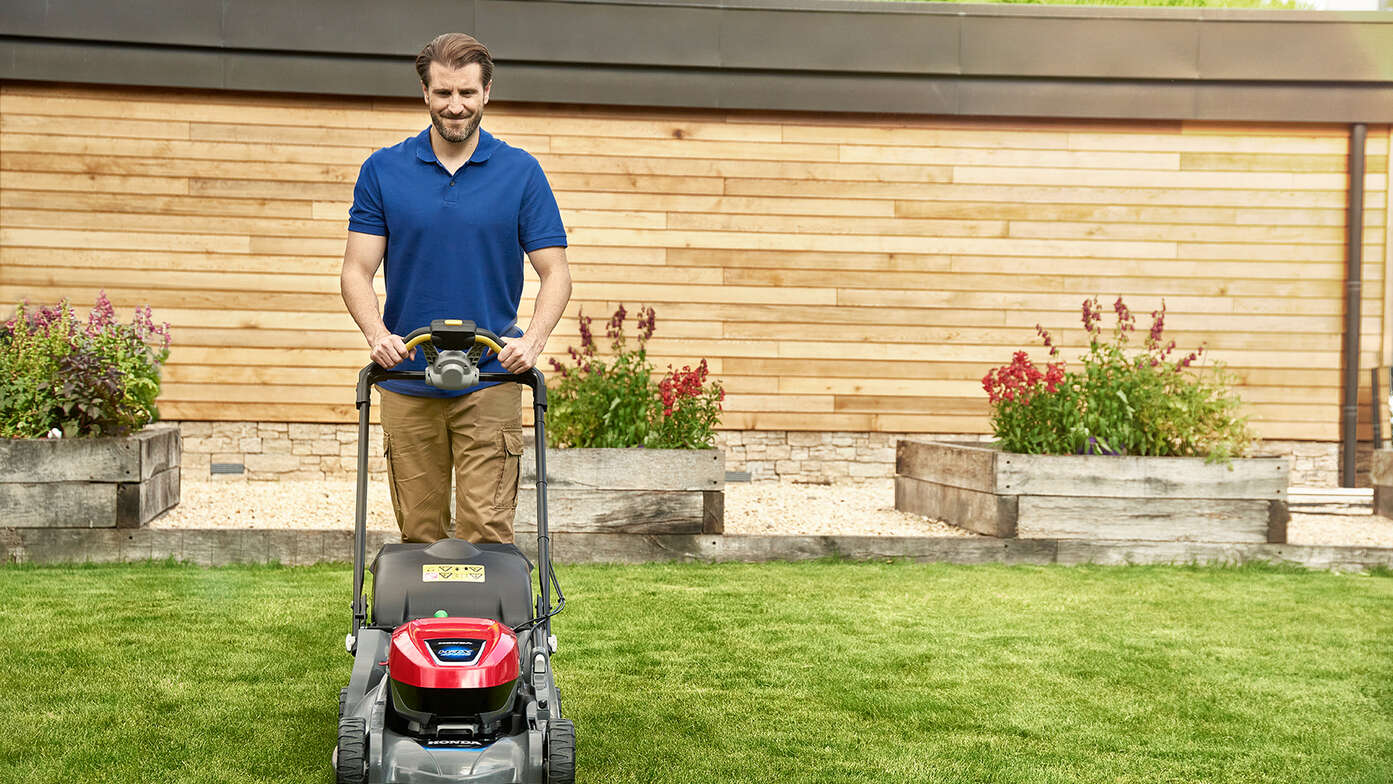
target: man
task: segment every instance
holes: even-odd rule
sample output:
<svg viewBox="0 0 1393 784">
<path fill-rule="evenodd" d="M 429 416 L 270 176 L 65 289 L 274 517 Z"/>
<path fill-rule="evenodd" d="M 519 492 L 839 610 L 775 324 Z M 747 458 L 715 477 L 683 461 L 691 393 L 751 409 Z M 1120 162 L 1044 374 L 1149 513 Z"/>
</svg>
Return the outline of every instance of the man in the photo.
<svg viewBox="0 0 1393 784">
<path fill-rule="evenodd" d="M 527 372 L 534 366 L 570 297 L 571 281 L 565 253 L 566 238 L 556 203 L 541 167 L 530 154 L 501 142 L 479 127 L 491 91 L 493 63 L 485 46 L 466 34 L 444 34 L 429 42 L 415 61 L 432 124 L 420 134 L 372 154 L 362 166 L 355 190 L 341 278 L 342 299 L 369 343 L 371 359 L 384 368 L 422 369 L 425 358 L 405 349 L 403 335 L 438 318 L 467 318 L 507 339 L 504 350 L 481 365 L 483 371 Z M 483 385 L 461 392 L 445 392 L 416 381 L 388 381 L 379 386 L 391 494 L 403 541 L 432 542 L 448 536 L 451 466 L 455 478 L 456 537 L 476 542 L 511 542 L 521 453 L 520 389 L 517 384 Z M 516 324 L 523 283 L 524 252 L 542 281 L 528 329 L 523 334 Z M 385 260 L 386 303 L 380 315 L 372 279 Z"/>
</svg>

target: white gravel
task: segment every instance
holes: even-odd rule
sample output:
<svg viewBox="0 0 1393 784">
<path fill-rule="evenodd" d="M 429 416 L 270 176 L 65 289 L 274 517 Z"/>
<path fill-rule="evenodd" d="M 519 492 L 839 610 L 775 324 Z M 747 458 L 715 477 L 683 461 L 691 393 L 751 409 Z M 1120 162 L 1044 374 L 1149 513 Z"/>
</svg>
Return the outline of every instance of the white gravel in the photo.
<svg viewBox="0 0 1393 784">
<path fill-rule="evenodd" d="M 898 536 L 976 536 L 964 529 L 894 509 L 893 479 L 878 479 L 863 482 L 815 485 L 780 482 L 730 483 L 726 486 L 725 529 L 728 534 L 873 535 Z M 259 482 L 233 479 L 224 481 L 184 482 L 179 506 L 148 524 L 152 528 L 245 528 L 249 529 L 352 528 L 355 483 L 345 480 Z M 1393 547 L 1393 520 L 1368 512 L 1348 514 L 1293 513 L 1287 539 L 1291 544 Z M 380 481 L 370 485 L 368 525 L 371 529 L 397 530 L 386 487 Z"/>
</svg>

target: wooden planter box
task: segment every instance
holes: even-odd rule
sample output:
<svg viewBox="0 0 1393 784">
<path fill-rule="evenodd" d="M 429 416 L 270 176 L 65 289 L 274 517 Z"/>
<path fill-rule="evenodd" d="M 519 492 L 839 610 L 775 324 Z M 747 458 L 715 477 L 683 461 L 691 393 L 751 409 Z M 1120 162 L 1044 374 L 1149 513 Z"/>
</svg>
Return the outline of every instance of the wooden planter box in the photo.
<svg viewBox="0 0 1393 784">
<path fill-rule="evenodd" d="M 179 503 L 181 442 L 177 425 L 156 423 L 130 436 L 119 438 L 34 439 L 0 439 L 0 527 L 97 528 L 136 528 Z"/>
<path fill-rule="evenodd" d="M 1373 487 L 1373 510 L 1375 514 L 1385 517 L 1393 517 L 1393 449 L 1383 448 L 1374 451 L 1372 460 L 1370 480 Z"/>
<path fill-rule="evenodd" d="M 1284 543 L 1289 516 L 1286 502 L 1290 460 L 1276 457 L 1235 459 L 1230 466 L 1206 463 L 1203 458 L 1027 455 L 1002 452 L 989 445 L 904 440 L 897 445 L 896 509 L 938 519 L 983 534 L 1006 538 L 1269 543 Z"/>
<path fill-rule="evenodd" d="M 562 532 L 661 534 L 723 534 L 725 458 L 721 450 L 632 449 L 552 449 L 547 452 L 548 486 L 548 518 L 551 530 Z M 524 457 L 515 526 L 518 532 L 536 531 L 535 463 L 531 454 Z"/>
</svg>

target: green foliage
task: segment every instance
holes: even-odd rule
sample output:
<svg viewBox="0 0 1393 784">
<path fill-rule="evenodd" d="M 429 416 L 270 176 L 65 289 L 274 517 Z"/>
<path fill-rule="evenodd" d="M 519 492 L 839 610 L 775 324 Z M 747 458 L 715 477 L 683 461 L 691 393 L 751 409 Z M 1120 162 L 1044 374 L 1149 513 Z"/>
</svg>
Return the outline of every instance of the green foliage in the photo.
<svg viewBox="0 0 1393 784">
<path fill-rule="evenodd" d="M 161 364 L 169 357 L 169 324 L 154 325 L 149 307 L 137 308 L 131 324 L 118 324 L 111 304 L 103 291 L 84 325 L 78 322 L 68 301 L 36 309 L 21 304 L 14 317 L 0 326 L 0 438 L 41 438 L 58 429 L 64 437 L 112 436 L 132 432 L 159 418 L 157 407 Z"/>
<path fill-rule="evenodd" d="M 714 429 L 719 422 L 724 392 L 718 381 L 707 386 L 708 370 L 704 357 L 695 370 L 685 365 L 680 371 L 669 368 L 669 372 L 658 384 L 663 416 L 655 418 L 656 443 L 668 448 L 687 448 L 692 449 L 709 448 L 714 438 Z"/>
<path fill-rule="evenodd" d="M 1080 370 L 1066 371 L 1064 361 L 1050 362 L 1042 372 L 1022 350 L 1015 353 L 1012 364 L 990 371 L 982 380 L 992 408 L 992 426 L 998 442 L 1007 451 L 1035 454 L 1122 454 L 1160 456 L 1204 456 L 1215 462 L 1243 454 L 1255 438 L 1240 413 L 1241 401 L 1230 391 L 1236 379 L 1220 363 L 1205 369 L 1194 364 L 1204 353 L 1203 347 L 1179 359 L 1171 359 L 1176 342 L 1163 343 L 1165 306 L 1153 313 L 1153 323 L 1141 350 L 1129 357 L 1126 346 L 1135 330 L 1135 318 L 1120 297 L 1114 304 L 1117 320 L 1111 340 L 1103 340 L 1100 305 L 1096 298 L 1083 302 L 1083 323 L 1091 340 Z M 1060 355 L 1048 332 L 1036 326 L 1052 358 Z"/>
<path fill-rule="evenodd" d="M 581 349 L 567 349 L 576 366 L 568 367 L 553 359 L 551 363 L 562 379 L 555 389 L 549 391 L 548 442 L 553 447 L 591 447 L 708 448 L 712 445 L 724 394 L 718 381 L 707 385 L 707 366 L 704 358 L 696 369 L 671 370 L 658 383 L 653 380 L 655 370 L 647 358 L 646 345 L 655 330 L 655 312 L 651 307 L 639 310 L 637 348 L 630 345 L 622 329 L 627 315 L 622 303 L 605 326 L 614 356 L 609 362 L 599 358 L 589 316 L 580 315 Z"/>
</svg>

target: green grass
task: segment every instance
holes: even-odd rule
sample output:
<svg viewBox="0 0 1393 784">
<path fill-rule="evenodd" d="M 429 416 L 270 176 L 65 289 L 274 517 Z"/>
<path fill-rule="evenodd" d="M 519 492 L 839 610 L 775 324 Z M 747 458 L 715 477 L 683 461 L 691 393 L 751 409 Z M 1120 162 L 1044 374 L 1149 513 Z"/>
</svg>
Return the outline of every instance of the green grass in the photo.
<svg viewBox="0 0 1393 784">
<path fill-rule="evenodd" d="M 567 711 L 578 724 L 582 782 L 1393 782 L 1393 575 L 1349 576 L 1267 568 L 1085 568 L 813 563 L 804 564 L 565 567 L 560 573 L 571 604 L 555 625 L 562 644 L 557 661 Z M 350 660 L 342 648 L 350 580 L 347 567 L 206 569 L 165 565 L 0 569 L 0 782 L 328 782 L 338 688 L 347 680 Z"/>
</svg>

